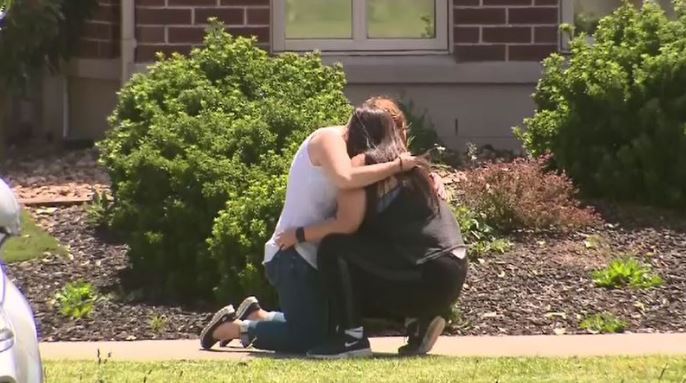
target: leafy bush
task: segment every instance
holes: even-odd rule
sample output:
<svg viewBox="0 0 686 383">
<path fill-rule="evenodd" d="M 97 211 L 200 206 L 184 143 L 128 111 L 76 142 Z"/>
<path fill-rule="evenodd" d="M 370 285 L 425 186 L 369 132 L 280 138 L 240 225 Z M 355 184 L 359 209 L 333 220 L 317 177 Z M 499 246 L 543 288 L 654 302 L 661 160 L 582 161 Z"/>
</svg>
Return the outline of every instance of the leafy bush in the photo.
<svg viewBox="0 0 686 383">
<path fill-rule="evenodd" d="M 534 161 L 519 158 L 510 163 L 494 163 L 466 171 L 458 184 L 458 202 L 470 209 L 485 224 L 502 233 L 520 229 L 544 230 L 549 229 L 557 229 L 562 230 L 575 229 L 596 224 L 598 219 L 591 209 L 581 207 L 579 202 L 575 199 L 575 191 L 570 180 L 566 176 L 545 170 L 546 159 L 542 158 Z"/>
<path fill-rule="evenodd" d="M 97 294 L 92 284 L 81 282 L 69 283 L 62 288 L 55 296 L 55 302 L 61 314 L 72 319 L 81 319 L 90 317 L 94 310 L 97 299 Z"/>
<path fill-rule="evenodd" d="M 417 154 L 423 153 L 430 149 L 441 145 L 441 142 L 433 124 L 426 114 L 426 112 L 419 114 L 415 111 L 414 103 L 410 102 L 399 102 L 399 106 L 406 118 L 408 123 L 408 145 L 411 152 Z"/>
<path fill-rule="evenodd" d="M 46 64 L 52 69 L 57 69 L 62 61 L 71 57 L 77 50 L 80 36 L 84 22 L 92 13 L 97 5 L 97 0 L 13 0 L 4 19 L 0 21 L 0 58 L 0 85 L 8 86 L 12 89 L 22 89 L 27 83 L 31 76 L 43 69 Z"/>
<path fill-rule="evenodd" d="M 534 99 L 538 107 L 535 116 L 524 121 L 525 129 L 517 129 L 516 133 L 528 151 L 537 157 L 549 152 L 554 155 L 555 164 L 566 172 L 589 195 L 668 206 L 686 207 L 686 89 L 686 4 L 681 0 L 674 2 L 679 18 L 671 22 L 657 4 L 648 1 L 639 11 L 627 2 L 610 16 L 602 19 L 594 36 L 594 43 L 590 43 L 583 32 L 571 42 L 571 57 L 567 60 L 556 53 L 544 61 L 544 73 L 537 86 Z"/>
<path fill-rule="evenodd" d="M 477 258 L 490 253 L 503 254 L 512 248 L 512 243 L 505 239 L 497 237 L 493 228 L 485 222 L 485 217 L 472 211 L 467 207 L 459 205 L 454 205 L 453 210 L 464 238 L 465 242 L 469 247 L 468 255 L 472 258 Z"/>
<path fill-rule="evenodd" d="M 626 327 L 626 323 L 610 313 L 598 313 L 590 316 L 583 320 L 580 325 L 581 329 L 587 330 L 588 332 L 596 334 L 599 333 L 623 333 Z"/>
<path fill-rule="evenodd" d="M 136 75 L 121 91 L 116 109 L 110 119 L 111 128 L 106 139 L 100 143 L 101 161 L 111 177 L 113 197 L 106 210 L 113 228 L 123 233 L 130 249 L 128 253 L 133 271 L 147 286 L 147 292 L 171 298 L 215 297 L 219 299 L 236 299 L 247 292 L 269 291 L 262 275 L 263 246 L 274 227 L 283 203 L 289 162 L 302 140 L 317 127 L 345 122 L 351 110 L 343 93 L 345 81 L 341 67 L 326 67 L 317 54 L 272 56 L 256 47 L 254 40 L 228 36 L 221 24 L 213 22 L 201 49 L 194 50 L 188 58 L 178 55 L 161 59 L 147 73 Z"/>
<path fill-rule="evenodd" d="M 597 271 L 593 273 L 593 280 L 596 286 L 608 288 L 619 288 L 625 286 L 629 286 L 636 289 L 656 287 L 662 285 L 663 281 L 661 277 L 652 273 L 649 267 L 642 264 L 635 259 L 630 258 L 624 259 L 617 259 L 611 262 L 607 268 Z"/>
</svg>

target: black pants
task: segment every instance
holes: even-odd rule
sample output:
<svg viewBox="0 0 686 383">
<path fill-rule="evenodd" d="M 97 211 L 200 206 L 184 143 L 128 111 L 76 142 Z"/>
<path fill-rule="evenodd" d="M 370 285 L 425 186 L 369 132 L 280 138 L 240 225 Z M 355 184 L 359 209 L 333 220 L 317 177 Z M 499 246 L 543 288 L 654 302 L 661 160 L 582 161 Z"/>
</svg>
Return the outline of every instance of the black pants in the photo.
<svg viewBox="0 0 686 383">
<path fill-rule="evenodd" d="M 357 235 L 332 235 L 324 239 L 320 244 L 318 256 L 318 265 L 321 278 L 329 296 L 332 308 L 332 318 L 341 329 L 355 328 L 361 326 L 361 317 L 392 318 L 396 319 L 409 318 L 429 318 L 446 313 L 458 298 L 466 277 L 468 265 L 466 259 L 460 259 L 450 254 L 444 255 L 418 266 L 397 267 L 385 268 L 382 261 L 389 258 L 387 246 L 379 241 Z"/>
</svg>

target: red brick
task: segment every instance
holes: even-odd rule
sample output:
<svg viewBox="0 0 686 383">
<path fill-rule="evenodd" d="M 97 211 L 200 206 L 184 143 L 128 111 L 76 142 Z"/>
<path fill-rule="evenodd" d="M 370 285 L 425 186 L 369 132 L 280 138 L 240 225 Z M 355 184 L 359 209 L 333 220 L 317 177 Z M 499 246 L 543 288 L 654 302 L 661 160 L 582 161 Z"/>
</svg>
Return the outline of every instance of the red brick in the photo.
<svg viewBox="0 0 686 383">
<path fill-rule="evenodd" d="M 558 27 L 554 26 L 547 26 L 543 27 L 534 27 L 534 43 L 554 43 L 558 42 L 559 36 Z"/>
<path fill-rule="evenodd" d="M 170 43 L 202 43 L 206 31 L 204 27 L 168 27 L 168 38 Z"/>
<path fill-rule="evenodd" d="M 455 56 L 457 61 L 504 61 L 506 57 L 506 49 L 505 45 L 455 45 Z"/>
<path fill-rule="evenodd" d="M 559 4 L 558 0 L 535 0 L 535 5 L 549 5 L 556 6 Z"/>
<path fill-rule="evenodd" d="M 161 26 L 144 26 L 136 28 L 136 39 L 140 42 L 144 43 L 148 43 L 165 42 L 165 28 Z"/>
<path fill-rule="evenodd" d="M 454 41 L 457 43 L 479 43 L 479 36 L 480 36 L 478 27 L 454 27 Z"/>
<path fill-rule="evenodd" d="M 482 30 L 482 41 L 488 43 L 524 43 L 532 41 L 532 32 L 530 27 L 484 27 Z"/>
<path fill-rule="evenodd" d="M 216 6 L 217 2 L 216 0 L 168 0 L 168 4 L 166 5 L 173 6 Z"/>
<path fill-rule="evenodd" d="M 459 8 L 454 10 L 454 19 L 456 24 L 500 24 L 505 23 L 506 19 L 506 12 L 505 8 L 476 8 L 472 9 L 466 8 Z"/>
<path fill-rule="evenodd" d="M 558 8 L 553 8 L 532 7 L 528 8 L 508 8 L 508 23 L 513 24 L 558 24 L 558 15 L 559 11 Z"/>
<path fill-rule="evenodd" d="M 115 34 L 114 33 L 115 25 L 111 23 L 105 23 L 88 21 L 83 25 L 82 37 L 86 37 L 92 39 L 110 40 L 114 38 Z"/>
<path fill-rule="evenodd" d="M 270 25 L 270 9 L 254 8 L 246 8 L 247 16 L 247 24 L 254 25 Z"/>
<path fill-rule="evenodd" d="M 119 7 L 115 5 L 99 5 L 98 7 L 90 18 L 91 20 L 96 21 L 118 22 L 119 18 Z"/>
<path fill-rule="evenodd" d="M 453 0 L 454 7 L 455 6 L 478 6 L 480 5 L 479 0 Z"/>
<path fill-rule="evenodd" d="M 232 6 L 236 5 L 245 6 L 266 6 L 270 5 L 270 0 L 221 0 L 221 5 L 227 5 Z M 286 0 L 282 0 L 280 1 L 284 1 Z"/>
<path fill-rule="evenodd" d="M 165 4 L 165 0 L 136 0 L 136 6 L 164 6 Z"/>
<path fill-rule="evenodd" d="M 532 5 L 532 0 L 483 0 L 483 5 L 486 6 L 506 6 L 510 5 L 515 6 L 521 6 Z"/>
<path fill-rule="evenodd" d="M 136 62 L 148 62 L 155 61 L 155 57 L 157 52 L 161 52 L 168 56 L 175 52 L 180 53 L 186 55 L 192 50 L 193 46 L 189 45 L 139 45 L 136 49 Z"/>
<path fill-rule="evenodd" d="M 244 24 L 244 9 L 226 8 L 195 8 L 195 24 L 206 24 L 209 18 L 214 17 L 227 24 L 240 25 Z"/>
<path fill-rule="evenodd" d="M 269 27 L 230 27 L 226 29 L 229 33 L 235 36 L 240 36 L 247 37 L 256 36 L 259 43 L 260 42 L 269 42 Z"/>
<path fill-rule="evenodd" d="M 508 48 L 508 59 L 511 61 L 540 61 L 547 57 L 553 52 L 557 51 L 557 45 L 510 45 Z"/>
<path fill-rule="evenodd" d="M 143 24 L 156 25 L 179 24 L 191 24 L 191 9 L 182 9 L 138 8 L 136 11 L 136 23 L 139 25 Z"/>
<path fill-rule="evenodd" d="M 79 48 L 78 57 L 85 58 L 114 58 L 119 56 L 119 46 L 118 42 L 97 41 L 89 40 L 81 40 L 79 43 Z"/>
</svg>

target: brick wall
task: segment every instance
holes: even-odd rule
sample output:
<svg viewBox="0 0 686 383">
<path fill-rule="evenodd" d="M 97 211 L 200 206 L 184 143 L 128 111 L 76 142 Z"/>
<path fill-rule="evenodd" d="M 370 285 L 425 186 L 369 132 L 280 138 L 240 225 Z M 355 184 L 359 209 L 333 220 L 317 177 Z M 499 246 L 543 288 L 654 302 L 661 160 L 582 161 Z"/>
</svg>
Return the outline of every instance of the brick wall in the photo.
<svg viewBox="0 0 686 383">
<path fill-rule="evenodd" d="M 454 31 L 454 51 L 457 61 L 538 61 L 558 49 L 559 0 L 453 0 Z M 155 53 L 160 51 L 168 54 L 172 52 L 188 53 L 192 47 L 201 44 L 208 17 L 217 17 L 225 23 L 229 32 L 235 35 L 256 36 L 263 47 L 268 48 L 270 36 L 270 0 L 136 0 L 136 62 L 153 62 Z M 99 0 L 99 7 L 94 17 L 87 22 L 80 44 L 80 56 L 87 58 L 114 58 L 120 55 L 120 0 Z"/>
<path fill-rule="evenodd" d="M 559 0 L 454 0 L 454 50 L 457 61 L 539 61 L 558 49 Z"/>
<path fill-rule="evenodd" d="M 202 42 L 208 18 L 215 17 L 222 21 L 226 24 L 228 32 L 241 36 L 256 36 L 261 45 L 268 49 L 270 34 L 270 19 L 269 0 L 136 0 L 136 36 L 137 42 L 136 61 L 141 62 L 153 61 L 156 52 L 160 51 L 168 54 L 172 52 L 187 53 L 195 46 Z"/>
<path fill-rule="evenodd" d="M 120 56 L 120 20 L 121 16 L 120 5 L 120 0 L 98 0 L 98 7 L 95 11 L 93 17 L 85 23 L 83 33 L 79 42 L 79 51 L 78 56 L 84 58 L 110 59 L 115 58 Z"/>
</svg>

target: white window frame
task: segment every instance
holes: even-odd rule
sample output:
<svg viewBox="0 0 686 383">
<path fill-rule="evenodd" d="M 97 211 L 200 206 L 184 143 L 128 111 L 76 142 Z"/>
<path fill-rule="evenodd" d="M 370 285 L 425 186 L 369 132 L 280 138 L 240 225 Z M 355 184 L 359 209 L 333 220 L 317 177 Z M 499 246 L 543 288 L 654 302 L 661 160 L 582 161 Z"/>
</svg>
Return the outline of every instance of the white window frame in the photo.
<svg viewBox="0 0 686 383">
<path fill-rule="evenodd" d="M 285 33 L 286 7 L 286 0 L 272 0 L 272 51 L 308 51 L 317 50 L 327 53 L 339 54 L 348 52 L 353 53 L 363 53 L 367 52 L 380 53 L 405 53 L 416 54 L 434 52 L 441 52 L 445 53 L 449 51 L 449 23 L 450 19 L 449 0 L 434 0 L 436 4 L 435 27 L 436 36 L 432 39 L 367 39 L 367 9 L 366 0 L 352 0 L 352 16 L 353 20 L 352 31 L 352 39 L 286 39 Z"/>
</svg>

